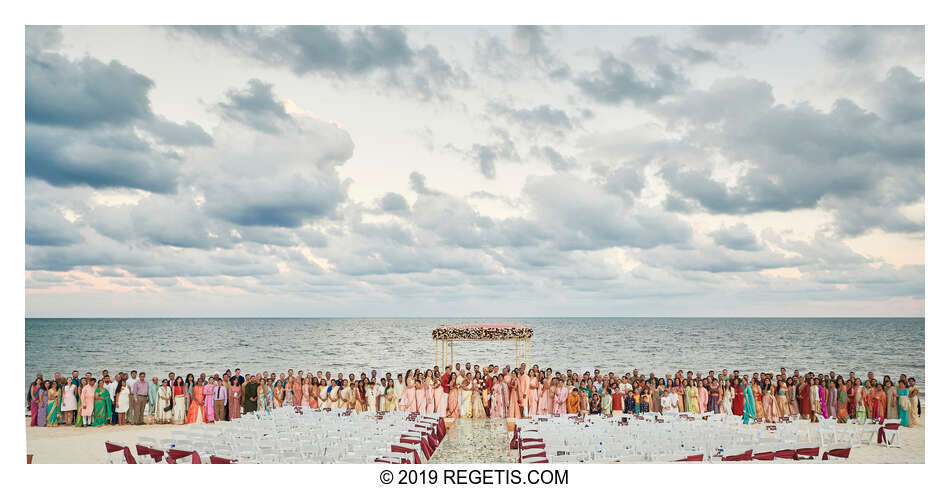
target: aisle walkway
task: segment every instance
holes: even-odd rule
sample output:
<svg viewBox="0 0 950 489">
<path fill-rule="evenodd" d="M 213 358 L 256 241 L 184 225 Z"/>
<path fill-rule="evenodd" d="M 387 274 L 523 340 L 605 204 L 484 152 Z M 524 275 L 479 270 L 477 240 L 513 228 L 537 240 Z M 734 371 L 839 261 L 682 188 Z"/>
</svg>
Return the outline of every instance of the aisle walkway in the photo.
<svg viewBox="0 0 950 489">
<path fill-rule="evenodd" d="M 507 448 L 511 437 L 507 430 L 507 421 L 503 419 L 489 419 L 458 419 L 448 430 L 444 438 L 428 463 L 515 463 L 517 454 Z"/>
</svg>

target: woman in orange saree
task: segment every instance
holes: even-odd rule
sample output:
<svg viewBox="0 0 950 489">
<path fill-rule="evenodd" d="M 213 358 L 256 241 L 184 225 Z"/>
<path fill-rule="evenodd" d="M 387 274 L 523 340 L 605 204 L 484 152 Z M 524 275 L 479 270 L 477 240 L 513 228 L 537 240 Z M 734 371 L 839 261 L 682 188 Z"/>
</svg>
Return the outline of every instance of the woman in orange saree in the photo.
<svg viewBox="0 0 950 489">
<path fill-rule="evenodd" d="M 843 379 L 839 377 L 837 384 L 837 418 L 839 423 L 846 423 L 849 417 L 848 408 L 848 393 L 849 389 L 847 388 Z"/>
<path fill-rule="evenodd" d="M 512 375 L 508 385 L 509 392 L 508 415 L 509 418 L 521 418 L 520 401 L 520 384 L 516 375 Z"/>
<path fill-rule="evenodd" d="M 877 420 L 886 417 L 886 405 L 887 401 L 886 394 L 881 384 L 877 384 L 869 397 L 870 397 L 869 402 L 871 408 L 870 412 L 871 418 Z"/>
<path fill-rule="evenodd" d="M 320 406 L 320 387 L 318 382 L 316 378 L 312 378 L 309 390 L 308 406 L 312 409 L 318 409 Z"/>
<path fill-rule="evenodd" d="M 199 424 L 204 422 L 204 387 L 199 379 L 192 388 L 192 399 L 188 411 L 186 422 L 186 424 L 199 423 Z"/>
<path fill-rule="evenodd" d="M 301 379 L 293 378 L 292 385 L 291 389 L 293 401 L 293 405 L 297 407 L 303 407 L 303 390 L 302 383 Z"/>
</svg>

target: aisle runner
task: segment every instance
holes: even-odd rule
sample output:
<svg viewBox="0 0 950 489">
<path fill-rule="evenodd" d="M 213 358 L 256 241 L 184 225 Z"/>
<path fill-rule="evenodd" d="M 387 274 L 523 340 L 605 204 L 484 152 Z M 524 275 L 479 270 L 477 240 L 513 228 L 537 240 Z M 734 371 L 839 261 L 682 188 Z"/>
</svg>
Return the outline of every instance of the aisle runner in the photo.
<svg viewBox="0 0 950 489">
<path fill-rule="evenodd" d="M 448 430 L 444 438 L 428 463 L 515 463 L 517 454 L 512 455 L 507 447 L 510 436 L 507 430 L 507 423 L 505 419 L 458 419 Z"/>
</svg>

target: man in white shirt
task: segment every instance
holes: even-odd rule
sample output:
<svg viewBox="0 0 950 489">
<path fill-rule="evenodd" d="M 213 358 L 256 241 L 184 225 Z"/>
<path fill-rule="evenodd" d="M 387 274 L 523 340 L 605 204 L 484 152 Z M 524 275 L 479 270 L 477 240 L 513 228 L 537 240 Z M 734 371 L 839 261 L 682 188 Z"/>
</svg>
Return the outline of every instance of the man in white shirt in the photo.
<svg viewBox="0 0 950 489">
<path fill-rule="evenodd" d="M 117 386 L 117 382 L 113 382 L 110 377 L 106 376 L 108 377 L 103 378 L 103 385 L 105 389 L 109 392 L 110 399 L 115 399 L 115 391 Z"/>
<path fill-rule="evenodd" d="M 131 390 L 134 386 L 137 381 L 138 383 L 138 374 L 136 370 L 131 370 L 130 375 L 126 383 L 131 393 Z"/>
</svg>

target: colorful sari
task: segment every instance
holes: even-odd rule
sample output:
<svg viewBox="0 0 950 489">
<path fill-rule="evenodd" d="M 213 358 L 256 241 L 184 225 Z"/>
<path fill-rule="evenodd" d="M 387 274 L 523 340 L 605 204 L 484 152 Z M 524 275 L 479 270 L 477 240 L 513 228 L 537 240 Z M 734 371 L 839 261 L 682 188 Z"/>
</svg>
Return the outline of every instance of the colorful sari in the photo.
<svg viewBox="0 0 950 489">
<path fill-rule="evenodd" d="M 209 382 L 209 383 L 205 385 L 203 389 L 204 399 L 204 406 L 205 422 L 214 422 L 215 418 L 214 409 L 214 385 Z"/>
<path fill-rule="evenodd" d="M 821 411 L 822 417 L 826 419 L 829 417 L 827 403 L 826 405 L 825 388 L 823 385 L 818 385 L 818 393 L 819 403 Z"/>
<path fill-rule="evenodd" d="M 82 410 L 82 397 L 77 395 L 77 408 L 75 412 L 74 427 L 83 427 L 82 421 L 82 417 L 83 418 L 81 414 Z"/>
<path fill-rule="evenodd" d="M 37 392 L 37 409 L 36 426 L 45 426 L 46 424 L 48 403 L 48 392 L 44 389 L 42 389 Z"/>
<path fill-rule="evenodd" d="M 59 421 L 62 394 L 62 390 L 58 390 L 53 394 L 49 396 L 47 407 L 47 420 L 46 422 L 47 426 L 57 426 Z"/>
<path fill-rule="evenodd" d="M 37 397 L 39 389 L 37 385 L 34 384 L 30 386 L 28 399 L 30 405 L 31 419 L 30 426 L 37 426 L 38 405 L 38 401 Z"/>
<path fill-rule="evenodd" d="M 900 424 L 905 427 L 910 426 L 909 419 L 910 401 L 908 395 L 908 389 L 897 389 L 898 403 L 897 401 L 898 409 L 898 416 L 900 419 Z"/>
<path fill-rule="evenodd" d="M 848 398 L 848 394 L 846 389 L 841 389 L 838 391 L 837 410 L 837 417 L 838 421 L 844 423 L 849 419 L 848 404 L 849 400 Z"/>
<path fill-rule="evenodd" d="M 195 385 L 192 389 L 192 398 L 189 406 L 186 420 L 186 424 L 199 423 L 204 423 L 204 400 L 203 387 Z"/>
<path fill-rule="evenodd" d="M 743 391 L 743 406 L 742 415 L 744 424 L 748 424 L 750 419 L 753 420 L 756 418 L 756 409 L 754 395 L 749 385 L 746 385 Z"/>
<path fill-rule="evenodd" d="M 867 415 L 865 397 L 866 397 L 865 388 L 862 386 L 857 386 L 855 389 L 854 401 L 855 417 L 862 424 L 866 423 Z"/>
<path fill-rule="evenodd" d="M 95 391 L 95 402 L 94 402 L 91 426 L 100 426 L 108 424 L 112 417 L 113 407 L 112 401 L 107 390 L 103 388 L 97 388 Z"/>
</svg>

